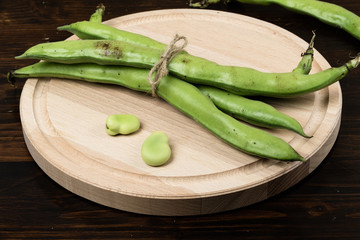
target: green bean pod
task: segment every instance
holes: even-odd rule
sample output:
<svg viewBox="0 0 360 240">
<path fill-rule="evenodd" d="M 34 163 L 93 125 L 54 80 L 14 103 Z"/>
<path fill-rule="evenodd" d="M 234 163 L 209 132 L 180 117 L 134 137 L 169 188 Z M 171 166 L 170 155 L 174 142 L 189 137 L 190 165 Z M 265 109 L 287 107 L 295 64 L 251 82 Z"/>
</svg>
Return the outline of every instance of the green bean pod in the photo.
<svg viewBox="0 0 360 240">
<path fill-rule="evenodd" d="M 119 41 L 103 40 L 73 40 L 71 41 L 63 41 L 39 44 L 32 47 L 20 56 L 14 57 L 17 59 L 35 59 L 61 63 L 68 64 L 84 63 L 84 62 L 100 64 L 101 65 L 117 65 L 130 66 L 144 68 L 149 68 L 155 64 L 159 60 L 161 53 L 159 50 L 143 47 Z"/>
<path fill-rule="evenodd" d="M 63 26 L 56 28 L 59 30 L 68 31 L 76 35 L 81 39 L 87 40 L 92 39 L 101 40 L 115 40 L 122 41 L 141 46 L 149 47 L 163 51 L 168 47 L 164 44 L 148 37 L 133 33 L 118 29 L 98 22 L 81 21 L 68 25 Z M 307 74 L 311 71 L 312 64 L 314 51 L 313 48 L 314 43 L 315 33 L 314 33 L 308 48 L 303 54 L 302 58 L 297 67 L 293 71 L 300 73 Z"/>
<path fill-rule="evenodd" d="M 118 29 L 98 22 L 81 21 L 72 24 L 58 27 L 57 30 L 68 31 L 74 34 L 80 38 L 86 40 L 90 39 L 105 40 L 117 40 L 126 42 L 138 45 L 152 48 L 157 49 L 164 51 L 168 47 L 164 44 L 148 37 L 133 33 Z M 314 33 L 308 48 L 303 54 L 302 58 L 297 67 L 293 71 L 299 73 L 308 74 L 311 70 L 313 59 L 314 50 L 313 49 L 315 34 Z"/>
<path fill-rule="evenodd" d="M 167 68 L 171 74 L 179 78 L 194 84 L 207 85 L 223 89 L 236 94 L 245 95 L 253 95 L 277 97 L 291 97 L 315 91 L 323 88 L 343 78 L 352 69 L 358 66 L 360 59 L 358 56 L 342 66 L 330 68 L 314 74 L 308 75 L 296 72 L 280 73 L 271 73 L 263 72 L 250 68 L 235 66 L 224 66 L 200 57 L 192 56 L 182 51 L 172 59 Z M 76 40 L 72 41 L 67 41 L 39 44 L 30 48 L 23 54 L 16 59 L 36 59 L 71 64 L 76 63 L 87 62 L 108 65 L 121 65 L 146 68 L 150 69 L 160 60 L 162 52 L 160 50 L 149 48 L 114 40 Z"/>
<path fill-rule="evenodd" d="M 344 30 L 356 38 L 360 40 L 360 17 L 354 13 L 338 5 L 322 1 L 314 0 L 235 0 L 242 3 L 264 5 L 276 4 L 285 8 L 291 11 L 314 17 L 323 22 L 329 25 L 337 27 Z M 221 2 L 223 0 L 204 0 L 194 3 L 190 2 L 189 6 L 196 7 L 200 7 L 204 8 L 209 6 L 209 5 Z M 226 0 L 226 2 L 230 2 L 230 0 Z"/>
<path fill-rule="evenodd" d="M 306 161 L 289 144 L 280 138 L 274 136 L 265 131 L 246 125 L 219 110 L 208 97 L 201 93 L 199 89 L 193 85 L 171 76 L 165 76 L 160 82 L 157 89 L 157 95 L 193 119 L 221 139 L 229 144 L 246 153 L 266 158 L 289 161 Z M 148 71 L 143 69 L 139 69 L 127 67 L 111 66 L 103 66 L 95 64 L 75 64 L 71 65 L 65 64 L 45 62 L 41 62 L 13 71 L 11 76 L 24 78 L 31 77 L 65 77 L 71 79 L 90 81 L 101 83 L 115 83 L 123 86 L 127 86 L 133 82 L 136 82 L 142 86 L 148 85 L 147 79 Z M 148 88 L 139 88 L 140 91 L 146 91 Z"/>
<path fill-rule="evenodd" d="M 137 91 L 144 92 L 151 92 L 152 88 L 145 80 L 136 76 L 143 72 L 143 69 L 137 68 L 132 68 L 127 71 L 127 67 L 109 66 L 99 66 L 95 64 L 89 63 L 74 64 L 70 65 L 66 64 L 60 64 L 48 62 L 40 62 L 35 64 L 31 65 L 9 72 L 7 77 L 9 82 L 13 84 L 15 83 L 15 78 L 25 78 L 38 77 L 42 78 L 47 77 L 54 77 L 64 79 L 80 80 L 90 82 L 107 84 L 118 85 Z"/>
<path fill-rule="evenodd" d="M 75 23 L 58 27 L 57 30 L 63 31 L 67 31 L 74 34 L 80 38 L 85 40 L 89 39 L 108 40 L 116 40 L 130 43 L 139 45 L 144 47 L 148 47 L 156 49 L 163 51 L 166 49 L 167 45 L 142 35 L 126 31 L 118 29 L 108 25 L 98 22 L 84 21 L 80 21 Z"/>
<path fill-rule="evenodd" d="M 205 86 L 198 86 L 199 90 L 204 94 L 209 97 L 212 101 L 219 109 L 232 116 L 239 119 L 251 124 L 262 127 L 269 128 L 281 128 L 290 130 L 295 132 L 299 134 L 304 137 L 311 137 L 304 133 L 303 129 L 301 125 L 298 121 L 291 117 L 279 111 L 270 105 L 265 103 L 261 101 L 256 100 L 248 99 L 239 95 L 233 94 L 216 88 Z"/>
</svg>

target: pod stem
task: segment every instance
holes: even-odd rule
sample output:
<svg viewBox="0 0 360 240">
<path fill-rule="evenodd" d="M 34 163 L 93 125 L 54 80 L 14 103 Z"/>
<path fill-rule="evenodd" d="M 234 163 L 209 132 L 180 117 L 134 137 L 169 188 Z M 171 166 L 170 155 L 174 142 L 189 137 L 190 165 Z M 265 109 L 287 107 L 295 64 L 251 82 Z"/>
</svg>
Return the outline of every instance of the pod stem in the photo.
<svg viewBox="0 0 360 240">
<path fill-rule="evenodd" d="M 312 68 L 313 57 L 314 53 L 314 47 L 315 35 L 316 37 L 315 31 L 312 31 L 313 35 L 306 51 L 301 54 L 301 61 L 300 61 L 295 69 L 293 69 L 293 72 L 303 74 L 309 74 Z"/>
<path fill-rule="evenodd" d="M 91 22 L 96 22 L 101 23 L 102 21 L 102 17 L 104 13 L 105 9 L 105 6 L 101 3 L 97 6 L 96 10 L 91 16 L 89 20 Z"/>
<path fill-rule="evenodd" d="M 16 87 L 16 78 L 14 74 L 14 71 L 9 71 L 7 74 L 7 78 L 8 84 L 9 82 L 11 86 Z"/>
<path fill-rule="evenodd" d="M 310 41 L 307 51 L 312 50 L 314 47 L 314 42 L 316 35 L 315 30 L 312 31 L 313 35 Z"/>
<path fill-rule="evenodd" d="M 204 0 L 197 2 L 193 3 L 193 2 L 194 1 L 190 0 L 189 5 L 191 7 L 207 8 L 209 5 L 214 4 L 221 2 L 221 0 Z M 223 0 L 223 1 L 225 4 L 231 1 L 229 0 Z"/>
<path fill-rule="evenodd" d="M 315 37 L 316 37 L 315 30 L 312 31 L 313 35 L 309 43 L 307 50 L 303 53 L 302 52 L 302 56 L 306 55 L 310 55 L 313 56 L 314 49 L 314 45 Z"/>
<path fill-rule="evenodd" d="M 360 63 L 360 52 L 356 57 L 345 64 L 345 65 L 349 71 L 357 67 L 358 67 L 358 66 Z"/>
</svg>

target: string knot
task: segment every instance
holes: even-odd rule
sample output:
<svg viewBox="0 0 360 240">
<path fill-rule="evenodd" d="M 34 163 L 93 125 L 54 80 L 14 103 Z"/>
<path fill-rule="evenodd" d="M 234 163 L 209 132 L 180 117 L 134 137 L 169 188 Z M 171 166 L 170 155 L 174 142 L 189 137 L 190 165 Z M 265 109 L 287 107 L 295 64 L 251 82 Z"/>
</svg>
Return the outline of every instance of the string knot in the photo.
<svg viewBox="0 0 360 240">
<path fill-rule="evenodd" d="M 185 48 L 188 42 L 186 38 L 186 37 L 176 34 L 173 39 L 167 47 L 164 52 L 161 56 L 160 60 L 153 66 L 149 72 L 148 77 L 148 81 L 149 83 L 152 87 L 152 96 L 157 96 L 156 93 L 156 88 L 161 79 L 168 74 L 168 70 L 167 67 L 171 60 L 179 53 Z M 183 44 L 178 45 L 175 44 L 180 41 L 183 40 Z M 156 70 L 156 73 L 154 79 L 152 79 L 152 75 Z"/>
</svg>

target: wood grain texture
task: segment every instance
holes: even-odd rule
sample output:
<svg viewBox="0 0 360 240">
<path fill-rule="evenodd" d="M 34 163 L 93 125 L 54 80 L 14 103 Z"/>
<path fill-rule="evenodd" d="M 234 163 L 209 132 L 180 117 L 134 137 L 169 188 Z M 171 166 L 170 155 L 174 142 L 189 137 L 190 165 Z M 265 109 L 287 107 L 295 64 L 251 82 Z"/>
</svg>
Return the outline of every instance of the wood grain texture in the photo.
<svg viewBox="0 0 360 240">
<path fill-rule="evenodd" d="M 360 171 L 360 130 L 359 126 L 360 112 L 359 98 L 360 86 L 359 77 L 360 69 L 355 70 L 340 82 L 343 98 L 341 125 L 338 137 L 330 153 L 312 173 L 291 188 L 264 201 L 234 210 L 214 214 L 178 217 L 156 216 L 137 214 L 106 207 L 78 196 L 65 189 L 48 177 L 38 166 L 28 152 L 23 136 L 19 113 L 19 100 L 25 80 L 19 79 L 16 88 L 10 87 L 4 79 L 8 70 L 25 66 L 33 62 L 15 60 L 14 56 L 18 55 L 34 44 L 46 41 L 60 41 L 71 35 L 56 31 L 56 27 L 77 21 L 87 19 L 99 2 L 92 0 L 38 1 L 30 0 L 26 1 L 14 0 L 12 1 L 0 1 L 1 24 L 0 31 L 0 111 L 0 239 L 7 239 L 197 239 L 266 239 L 270 240 L 331 239 L 358 239 L 360 234 L 360 180 L 359 175 Z M 359 41 L 340 30 L 326 25 L 310 17 L 298 15 L 276 6 L 256 6 L 244 4 L 232 3 L 227 5 L 219 4 L 210 9 L 246 15 L 270 22 L 290 31 L 306 41 L 311 38 L 311 31 L 315 29 L 317 34 L 315 46 L 332 66 L 339 66 L 359 51 Z M 107 0 L 103 2 L 107 8 L 104 18 L 106 20 L 129 14 L 152 10 L 180 8 L 188 8 L 187 1 L 181 0 L 151 0 L 123 1 Z M 327 0 L 340 5 L 360 15 L 360 1 L 354 0 Z"/>
<path fill-rule="evenodd" d="M 262 159 L 247 155 L 221 141 L 187 116 L 160 99 L 119 87 L 56 79 L 29 79 L 24 87 L 21 98 L 20 109 L 25 139 L 31 154 L 42 169 L 58 183 L 76 194 L 107 206 L 139 213 L 159 215 L 185 215 L 206 214 L 238 208 L 261 201 L 279 193 L 292 186 L 312 172 L 328 154 L 337 136 L 339 128 L 342 103 L 341 90 L 338 83 L 312 94 L 290 99 L 264 99 L 281 111 L 297 119 L 304 127 L 306 133 L 314 136 L 309 140 L 286 130 L 272 130 L 271 133 L 289 142 L 300 154 L 308 159 L 308 163 L 293 163 Z M 169 42 L 176 33 L 186 36 L 189 42 L 187 49 L 189 53 L 215 61 L 220 64 L 252 67 L 263 71 L 281 72 L 292 71 L 309 44 L 289 32 L 274 25 L 245 16 L 217 11 L 187 9 L 153 11 L 129 15 L 109 20 L 107 24 L 151 37 L 164 43 Z M 153 132 L 161 130 L 169 136 L 172 152 L 172 160 L 164 166 L 156 168 L 148 166 L 141 159 L 140 150 L 142 142 Z M 129 136 L 109 137 L 103 129 L 107 115 L 118 113 L 134 114 L 140 119 L 142 126 L 140 131 Z M 331 65 L 316 51 L 312 73 L 325 69 Z"/>
</svg>

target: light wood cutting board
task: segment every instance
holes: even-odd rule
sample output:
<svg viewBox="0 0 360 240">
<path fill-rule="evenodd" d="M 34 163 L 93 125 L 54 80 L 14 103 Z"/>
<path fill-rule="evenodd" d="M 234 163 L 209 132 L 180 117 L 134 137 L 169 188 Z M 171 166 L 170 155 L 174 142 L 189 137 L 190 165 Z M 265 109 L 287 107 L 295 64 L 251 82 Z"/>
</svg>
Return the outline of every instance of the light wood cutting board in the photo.
<svg viewBox="0 0 360 240">
<path fill-rule="evenodd" d="M 243 153 L 227 145 L 195 122 L 162 100 L 147 94 L 135 92 L 121 87 L 60 79 L 28 79 L 21 95 L 20 109 L 24 135 L 29 150 L 37 164 L 54 180 L 63 187 L 85 198 L 110 207 L 138 213 L 160 215 L 190 215 L 214 213 L 238 208 L 264 200 L 289 188 L 305 177 L 321 163 L 335 142 L 340 124 L 342 101 L 340 85 L 336 83 L 320 91 L 291 99 L 263 99 L 281 111 L 294 117 L 303 125 L 306 133 L 314 136 L 309 140 L 286 130 L 270 130 L 271 133 L 289 142 L 300 154 L 308 159 L 307 163 L 277 161 L 257 158 Z M 245 66 L 269 72 L 290 72 L 298 63 L 308 43 L 289 32 L 269 23 L 241 15 L 210 10 L 180 9 L 145 12 L 121 17 L 107 21 L 109 25 L 148 36 L 168 44 L 176 33 L 186 36 L 190 42 L 186 49 L 189 53 L 207 58 L 221 64 Z M 162 130 L 169 136 L 173 157 L 165 166 L 151 168 L 142 161 L 140 153 L 141 144 L 151 132 Z M 137 115 L 141 122 L 141 129 L 133 135 L 112 137 L 105 133 L 105 120 L 109 114 L 127 113 Z M 316 50 L 312 73 L 331 67 Z"/>
</svg>

